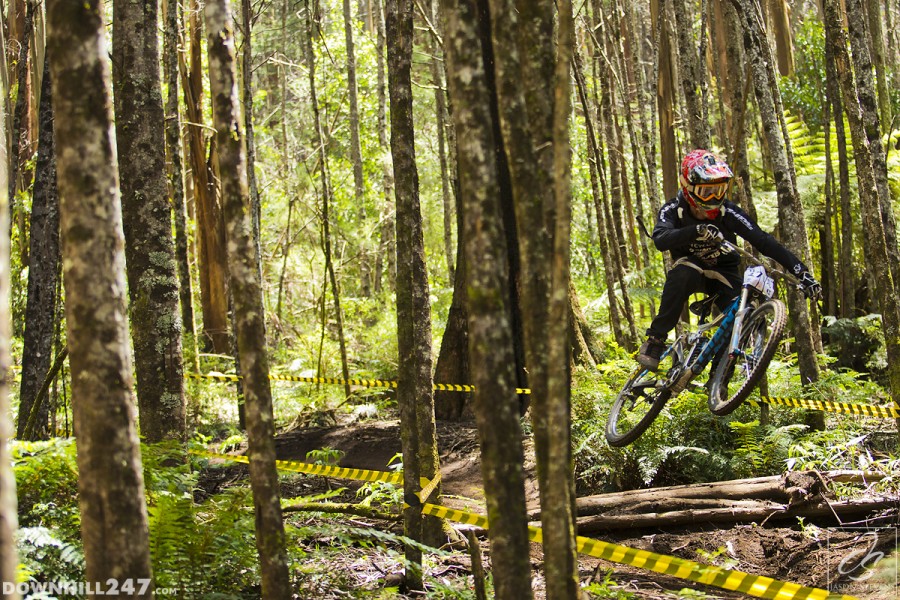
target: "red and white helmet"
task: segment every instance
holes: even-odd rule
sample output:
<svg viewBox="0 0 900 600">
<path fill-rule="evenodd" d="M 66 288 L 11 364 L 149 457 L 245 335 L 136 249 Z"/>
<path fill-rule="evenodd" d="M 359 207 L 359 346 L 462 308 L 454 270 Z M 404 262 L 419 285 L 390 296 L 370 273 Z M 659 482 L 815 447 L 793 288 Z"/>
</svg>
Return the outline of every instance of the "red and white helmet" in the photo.
<svg viewBox="0 0 900 600">
<path fill-rule="evenodd" d="M 684 158 L 681 165 L 680 181 L 684 195 L 688 202 L 697 209 L 704 212 L 709 219 L 716 218 L 725 198 L 733 172 L 725 161 L 716 155 L 704 149 L 696 149 L 687 154 Z"/>
</svg>

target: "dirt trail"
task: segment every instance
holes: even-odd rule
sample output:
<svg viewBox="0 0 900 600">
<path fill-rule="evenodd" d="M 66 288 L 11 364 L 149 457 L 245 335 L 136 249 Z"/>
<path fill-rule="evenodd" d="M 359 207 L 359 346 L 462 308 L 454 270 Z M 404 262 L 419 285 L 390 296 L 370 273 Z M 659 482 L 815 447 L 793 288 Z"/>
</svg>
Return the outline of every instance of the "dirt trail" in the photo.
<svg viewBox="0 0 900 600">
<path fill-rule="evenodd" d="M 771 528 L 749 525 L 720 529 L 685 528 L 669 530 L 632 530 L 619 534 L 592 536 L 606 541 L 809 586 L 832 589 L 867 600 L 886 600 L 900 597 L 896 559 L 875 560 L 892 553 L 897 547 L 897 530 L 884 530 L 879 537 L 860 529 L 825 527 L 808 524 L 801 528 Z M 364 421 L 344 426 L 312 428 L 284 433 L 275 438 L 278 459 L 306 460 L 308 452 L 329 447 L 343 452 L 339 466 L 375 470 L 389 470 L 388 463 L 401 451 L 399 427 L 396 421 Z M 444 499 L 445 505 L 483 513 L 483 495 L 476 428 L 472 425 L 439 422 L 438 432 Z M 634 594 L 634 598 L 672 598 L 671 592 L 687 588 L 699 589 L 713 598 L 741 598 L 747 596 L 698 585 L 688 581 L 587 557 L 580 557 L 581 580 L 603 581 L 607 573 L 616 587 Z M 536 506 L 538 498 L 533 461 L 529 459 L 525 466 L 527 479 L 526 490 L 529 506 Z M 542 547 L 532 544 L 532 563 L 535 568 L 536 593 L 540 596 Z M 877 567 L 875 576 L 852 568 L 865 560 Z"/>
</svg>

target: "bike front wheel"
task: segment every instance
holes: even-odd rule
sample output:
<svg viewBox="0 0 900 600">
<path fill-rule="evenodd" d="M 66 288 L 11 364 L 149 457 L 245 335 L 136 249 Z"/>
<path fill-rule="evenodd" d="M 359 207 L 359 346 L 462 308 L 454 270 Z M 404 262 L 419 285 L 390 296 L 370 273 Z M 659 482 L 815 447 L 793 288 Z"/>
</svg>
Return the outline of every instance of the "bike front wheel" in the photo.
<svg viewBox="0 0 900 600">
<path fill-rule="evenodd" d="M 665 377 L 641 367 L 629 379 L 617 396 L 611 408 L 606 427 L 606 438 L 611 447 L 623 447 L 635 441 L 650 425 L 660 412 L 672 393 L 666 384 Z M 663 361 L 669 362 L 664 356 Z"/>
<path fill-rule="evenodd" d="M 722 357 L 715 372 L 711 376 L 711 381 L 709 397 L 709 408 L 712 413 L 721 416 L 730 414 L 748 397 L 763 376 L 776 351 L 786 324 L 786 308 L 780 300 L 772 299 L 758 306 L 744 322 L 736 353 Z"/>
</svg>

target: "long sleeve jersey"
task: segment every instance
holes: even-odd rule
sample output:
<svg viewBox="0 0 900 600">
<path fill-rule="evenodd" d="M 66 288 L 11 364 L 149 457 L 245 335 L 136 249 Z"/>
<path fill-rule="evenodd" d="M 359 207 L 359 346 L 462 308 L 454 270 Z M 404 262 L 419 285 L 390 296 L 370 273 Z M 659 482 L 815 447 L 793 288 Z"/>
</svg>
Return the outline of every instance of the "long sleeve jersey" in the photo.
<svg viewBox="0 0 900 600">
<path fill-rule="evenodd" d="M 715 225 L 729 242 L 736 243 L 736 236 L 742 237 L 761 253 L 776 261 L 796 276 L 808 270 L 802 262 L 771 235 L 761 229 L 745 212 L 732 202 L 726 200 L 716 218 L 711 220 L 701 220 L 694 217 L 682 191 L 661 207 L 652 235 L 656 247 L 661 251 L 670 251 L 674 259 L 688 257 L 706 267 L 722 269 L 738 269 L 739 257 L 736 253 L 725 253 L 717 242 L 710 240 L 698 240 L 697 224 L 705 223 Z"/>
</svg>

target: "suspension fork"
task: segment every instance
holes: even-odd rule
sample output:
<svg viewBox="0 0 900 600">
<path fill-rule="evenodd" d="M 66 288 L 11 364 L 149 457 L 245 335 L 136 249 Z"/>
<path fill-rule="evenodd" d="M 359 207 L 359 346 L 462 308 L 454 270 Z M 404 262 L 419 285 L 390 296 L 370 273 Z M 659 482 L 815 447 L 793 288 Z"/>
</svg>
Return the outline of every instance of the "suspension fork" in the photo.
<svg viewBox="0 0 900 600">
<path fill-rule="evenodd" d="M 750 292 L 748 287 L 744 286 L 742 290 L 732 332 L 731 339 L 729 346 L 729 354 L 733 356 L 738 353 L 740 337 L 742 332 L 744 318 L 751 309 L 748 305 Z"/>
</svg>

